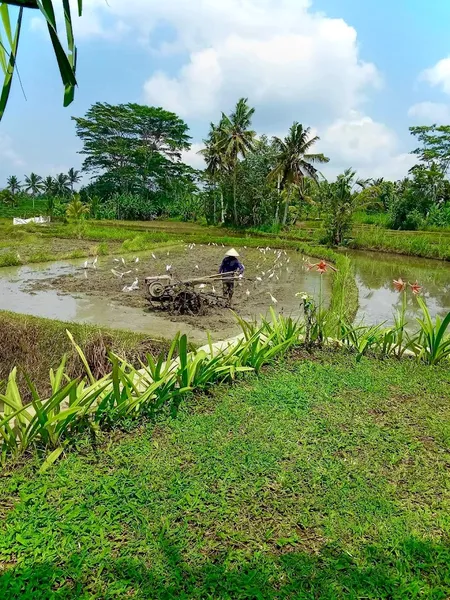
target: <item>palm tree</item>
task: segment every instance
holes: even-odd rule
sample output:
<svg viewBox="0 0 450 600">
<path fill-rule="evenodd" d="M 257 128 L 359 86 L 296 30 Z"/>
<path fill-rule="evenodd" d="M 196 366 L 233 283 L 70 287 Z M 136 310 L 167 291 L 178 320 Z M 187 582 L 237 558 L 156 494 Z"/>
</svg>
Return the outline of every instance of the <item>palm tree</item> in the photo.
<svg viewBox="0 0 450 600">
<path fill-rule="evenodd" d="M 7 178 L 7 187 L 13 196 L 18 192 L 21 190 L 21 183 L 16 176 L 13 175 Z"/>
<path fill-rule="evenodd" d="M 30 193 L 32 197 L 33 201 L 33 210 L 35 206 L 35 196 L 42 191 L 42 177 L 32 172 L 29 176 L 25 176 L 25 192 Z"/>
<path fill-rule="evenodd" d="M 43 180 L 42 185 L 43 193 L 48 196 L 50 196 L 54 195 L 55 189 L 55 181 L 52 176 L 48 176 Z"/>
<path fill-rule="evenodd" d="M 220 126 L 211 123 L 208 138 L 204 141 L 205 147 L 198 152 L 198 153 L 202 155 L 206 163 L 206 174 L 212 182 L 220 184 L 221 179 L 226 169 L 224 153 L 219 148 L 219 144 L 221 136 Z M 223 223 L 225 219 L 223 189 L 220 189 L 221 205 L 221 223 Z M 214 222 L 216 222 L 216 218 L 215 199 L 214 202 Z"/>
<path fill-rule="evenodd" d="M 229 116 L 222 114 L 222 119 L 219 126 L 218 145 L 218 149 L 223 157 L 222 161 L 233 175 L 233 202 L 234 224 L 238 225 L 237 197 L 236 193 L 237 189 L 236 181 L 237 177 L 237 167 L 239 156 L 245 157 L 249 151 L 253 150 L 256 132 L 250 129 L 252 117 L 256 109 L 248 107 L 247 98 L 241 98 L 237 103 L 234 112 Z"/>
<path fill-rule="evenodd" d="M 73 169 L 75 168 L 70 168 L 68 172 L 68 175 L 69 183 L 71 190 L 73 196 L 74 190 L 74 185 L 80 182 L 82 178 L 80 171 Z"/>
<path fill-rule="evenodd" d="M 75 194 L 73 200 L 67 205 L 66 214 L 68 219 L 75 221 L 81 221 L 84 217 L 86 215 L 90 212 L 90 207 L 82 203 L 80 199 L 79 194 Z"/>
<path fill-rule="evenodd" d="M 278 151 L 277 160 L 277 164 L 269 176 L 270 177 L 278 180 L 280 192 L 286 187 L 294 185 L 299 186 L 303 177 L 309 177 L 316 181 L 318 176 L 318 170 L 310 163 L 326 163 L 330 160 L 323 154 L 311 154 L 309 152 L 312 147 L 320 138 L 317 136 L 310 138 L 310 128 L 303 128 L 302 124 L 294 122 L 284 140 L 277 137 L 272 138 Z M 285 203 L 285 208 L 283 222 L 284 226 L 286 222 L 288 209 L 288 203 Z"/>
<path fill-rule="evenodd" d="M 334 183 L 322 182 L 320 186 L 327 212 L 325 222 L 326 231 L 329 243 L 337 246 L 343 243 L 345 236 L 351 232 L 353 216 L 358 209 L 364 208 L 367 202 L 362 201 L 361 194 L 356 192 L 356 187 L 360 190 L 364 188 L 364 181 L 356 178 L 356 172 L 351 169 L 347 169 L 344 173 L 339 175 Z"/>
<path fill-rule="evenodd" d="M 54 186 L 55 194 L 60 196 L 64 196 L 68 195 L 71 190 L 69 178 L 65 173 L 59 173 L 54 180 Z"/>
</svg>

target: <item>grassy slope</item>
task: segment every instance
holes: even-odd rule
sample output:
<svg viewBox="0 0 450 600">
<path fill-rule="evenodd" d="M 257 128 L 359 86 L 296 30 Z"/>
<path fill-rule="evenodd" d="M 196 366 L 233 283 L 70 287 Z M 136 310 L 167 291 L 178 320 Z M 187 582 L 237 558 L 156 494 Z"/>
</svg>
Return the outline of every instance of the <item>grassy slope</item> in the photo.
<svg viewBox="0 0 450 600">
<path fill-rule="evenodd" d="M 110 369 L 105 350 L 110 350 L 138 365 L 140 359 L 144 360 L 147 353 L 155 355 L 168 347 L 167 343 L 152 339 L 147 335 L 126 331 L 103 328 L 94 325 L 70 323 L 4 311 L 0 311 L 0 330 L 2 334 L 0 348 L 0 392 L 4 391 L 7 378 L 14 366 L 19 370 L 18 382 L 21 389 L 25 389 L 23 372 L 27 373 L 40 393 L 44 394 L 50 391 L 49 369 L 58 367 L 64 354 L 67 355 L 68 372 L 75 377 L 85 374 L 83 366 L 65 331 L 69 329 L 84 351 L 92 370 L 96 376 L 101 376 Z"/>
<path fill-rule="evenodd" d="M 125 435 L 118 434 L 95 455 L 86 447 L 84 453 L 72 453 L 44 477 L 33 474 L 33 463 L 0 479 L 0 559 L 5 570 L 0 579 L 0 598 L 137 598 L 211 598 L 398 599 L 421 598 L 445 600 L 450 595 L 450 533 L 448 465 L 450 373 L 442 369 L 421 367 L 412 362 L 362 360 L 360 364 L 343 355 L 324 354 L 309 360 L 286 362 L 231 389 L 225 388 L 186 404 L 177 419 Z"/>
</svg>

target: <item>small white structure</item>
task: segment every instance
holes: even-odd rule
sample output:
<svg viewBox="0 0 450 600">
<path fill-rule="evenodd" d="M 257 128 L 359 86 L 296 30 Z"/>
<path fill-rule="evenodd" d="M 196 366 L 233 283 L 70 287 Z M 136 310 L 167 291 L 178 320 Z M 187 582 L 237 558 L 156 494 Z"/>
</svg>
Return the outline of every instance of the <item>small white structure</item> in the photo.
<svg viewBox="0 0 450 600">
<path fill-rule="evenodd" d="M 24 225 L 29 223 L 44 224 L 50 223 L 50 217 L 46 217 L 38 216 L 40 217 L 36 217 L 25 219 L 17 218 L 13 218 L 13 225 Z"/>
</svg>

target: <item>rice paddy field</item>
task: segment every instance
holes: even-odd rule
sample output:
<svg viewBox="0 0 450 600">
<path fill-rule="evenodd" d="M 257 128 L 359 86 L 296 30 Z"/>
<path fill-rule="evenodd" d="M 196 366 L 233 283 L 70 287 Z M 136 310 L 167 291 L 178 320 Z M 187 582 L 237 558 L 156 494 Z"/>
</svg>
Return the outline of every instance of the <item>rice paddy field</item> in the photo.
<svg viewBox="0 0 450 600">
<path fill-rule="evenodd" d="M 219 382 L 200 392 L 188 393 L 176 412 L 114 424 L 109 428 L 84 433 L 42 474 L 43 449 L 39 447 L 5 464 L 0 471 L 0 598 L 65 599 L 305 599 L 418 599 L 447 600 L 450 596 L 450 370 L 448 360 L 431 367 L 411 358 L 382 360 L 337 349 L 307 349 L 298 346 L 272 360 L 257 373 L 247 373 L 226 385 Z M 173 315 L 149 306 L 143 283 L 146 276 L 172 274 L 175 281 L 215 273 L 226 249 L 234 245 L 246 265 L 245 277 L 237 283 L 232 310 L 245 319 L 257 319 L 271 308 L 283 316 L 300 317 L 298 291 L 330 304 L 338 290 L 342 307 L 358 302 L 357 318 L 369 323 L 389 320 L 399 307 L 399 296 L 392 288 L 392 279 L 418 280 L 433 319 L 450 311 L 450 266 L 446 261 L 371 252 L 349 252 L 353 285 L 337 290 L 331 269 L 322 276 L 307 267 L 321 255 L 329 261 L 344 258 L 317 246 L 317 236 L 304 231 L 281 238 L 178 223 L 88 223 L 80 236 L 63 224 L 14 230 L 7 222 L 0 222 L 0 326 L 0 380 L 18 365 L 18 388 L 23 392 L 28 372 L 40 394 L 49 393 L 48 371 L 67 353 L 68 377 L 83 377 L 85 367 L 65 334 L 68 328 L 82 347 L 95 377 L 102 377 L 111 368 L 107 353 L 112 350 L 137 367 L 143 359 L 167 352 L 170 338 L 178 331 L 187 333 L 192 344 L 204 343 L 208 330 L 216 340 L 236 334 L 236 317 L 224 306 L 198 315 Z M 405 313 L 412 322 L 418 315 L 417 301 L 410 293 Z M 137 279 L 137 289 L 127 291 Z"/>
</svg>

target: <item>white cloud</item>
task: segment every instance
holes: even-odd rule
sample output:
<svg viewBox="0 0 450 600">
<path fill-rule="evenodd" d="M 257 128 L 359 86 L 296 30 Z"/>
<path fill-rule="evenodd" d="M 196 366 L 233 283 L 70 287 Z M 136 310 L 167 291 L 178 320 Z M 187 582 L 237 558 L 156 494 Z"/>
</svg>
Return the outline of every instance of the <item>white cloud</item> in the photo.
<svg viewBox="0 0 450 600">
<path fill-rule="evenodd" d="M 450 95 L 450 56 L 439 61 L 432 67 L 422 72 L 419 78 L 427 82 L 432 86 L 441 88 L 446 94 Z"/>
<path fill-rule="evenodd" d="M 206 166 L 203 157 L 198 152 L 205 146 L 201 143 L 192 143 L 190 150 L 182 152 L 182 162 L 196 169 L 202 169 Z"/>
<path fill-rule="evenodd" d="M 108 0 L 90 0 L 88 13 L 83 16 L 84 29 L 92 35 L 104 35 L 112 30 L 116 22 L 122 23 L 122 30 L 128 28 L 136 40 L 145 41 L 154 53 L 179 53 L 182 65 L 174 75 L 158 71 L 149 76 L 144 86 L 145 99 L 152 104 L 163 105 L 185 117 L 214 118 L 219 110 L 228 110 L 239 96 L 249 96 L 252 103 L 273 112 L 284 113 L 289 120 L 306 113 L 311 120 L 326 114 L 336 117 L 360 106 L 369 91 L 380 86 L 381 79 L 376 67 L 360 58 L 356 30 L 341 19 L 328 18 L 324 14 L 312 11 L 309 0 L 202 0 L 172 0 L 165 2 L 158 0 Z"/>
<path fill-rule="evenodd" d="M 410 107 L 407 115 L 415 120 L 425 124 L 431 124 L 435 123 L 440 124 L 446 124 L 450 122 L 450 105 L 442 103 L 436 103 L 427 101 L 425 102 L 417 103 Z"/>
<path fill-rule="evenodd" d="M 326 129 L 317 148 L 331 158 L 331 162 L 322 169 L 326 176 L 333 177 L 349 167 L 355 169 L 360 177 L 383 177 L 387 179 L 395 180 L 406 176 L 409 169 L 416 163 L 416 158 L 408 153 L 402 153 L 399 149 L 399 141 L 394 131 L 382 123 L 377 122 L 367 116 L 355 113 L 347 119 L 338 119 Z"/>
<path fill-rule="evenodd" d="M 339 119 L 326 129 L 322 138 L 322 146 L 325 152 L 337 151 L 341 160 L 350 164 L 361 165 L 371 164 L 384 154 L 394 152 L 397 142 L 395 134 L 386 125 L 376 122 L 368 116 L 355 114 L 349 119 Z"/>
<path fill-rule="evenodd" d="M 325 13 L 314 11 L 309 0 L 128 0 L 89 0 L 83 18 L 76 21 L 80 35 L 121 39 L 126 35 L 149 49 L 148 72 L 144 71 L 143 96 L 147 102 L 172 110 L 190 122 L 195 119 L 204 126 L 204 135 L 210 119 L 217 121 L 222 110 L 229 111 L 240 96 L 248 97 L 251 105 L 256 107 L 255 126 L 259 131 L 285 132 L 294 119 L 313 127 L 322 138 L 317 150 L 326 152 L 333 161 L 323 169 L 326 174 L 337 173 L 350 166 L 356 168 L 361 176 L 383 176 L 395 179 L 405 175 L 414 162 L 414 157 L 402 152 L 395 131 L 365 115 L 364 104 L 368 96 L 382 86 L 382 78 L 375 65 L 361 59 L 356 30 L 342 19 L 326 17 Z M 422 76 L 434 85 L 444 85 L 445 65 L 438 65 Z M 196 152 L 202 146 L 196 142 L 190 151 L 183 154 L 183 160 L 195 167 L 201 166 L 203 160 Z M 172 55 L 170 63 L 180 65 L 174 70 L 162 70 L 160 64 L 167 64 L 168 54 Z M 448 90 L 450 94 L 450 66 Z"/>
<path fill-rule="evenodd" d="M 275 106 L 277 111 L 287 111 L 292 117 L 299 113 L 338 115 L 360 105 L 363 101 L 367 90 L 379 85 L 380 78 L 374 65 L 361 62 L 357 57 L 356 32 L 342 21 L 325 19 L 321 21 L 308 17 L 310 28 L 304 27 L 304 33 L 280 33 L 276 27 L 266 36 L 249 38 L 236 31 L 221 40 L 212 42 L 213 46 L 191 52 L 188 61 L 180 70 L 174 79 L 158 72 L 145 83 L 145 97 L 149 103 L 162 104 L 186 117 L 214 118 L 220 110 L 228 109 L 239 96 L 250 96 L 251 103 L 268 108 Z"/>
<path fill-rule="evenodd" d="M 8 163 L 13 167 L 21 167 L 25 164 L 23 160 L 14 149 L 12 139 L 8 135 L 0 133 L 0 158 L 4 161 Z"/>
</svg>

